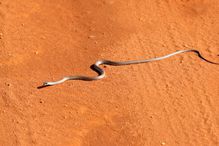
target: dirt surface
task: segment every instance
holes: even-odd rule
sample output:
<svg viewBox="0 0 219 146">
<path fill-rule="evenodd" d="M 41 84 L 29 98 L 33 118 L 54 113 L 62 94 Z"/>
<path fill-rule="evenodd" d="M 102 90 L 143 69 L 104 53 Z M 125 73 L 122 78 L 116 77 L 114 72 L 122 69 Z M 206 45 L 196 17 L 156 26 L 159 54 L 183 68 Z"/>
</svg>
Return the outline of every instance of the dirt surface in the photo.
<svg viewBox="0 0 219 146">
<path fill-rule="evenodd" d="M 38 90 L 37 88 L 42 82 L 57 80 L 67 75 L 81 74 L 86 75 L 96 75 L 90 70 L 89 66 L 99 59 L 106 59 L 119 61 L 126 60 L 145 59 L 168 54 L 178 50 L 192 48 L 199 50 L 205 57 L 212 61 L 219 62 L 219 0 L 213 0 L 133 0 L 1 0 L 0 7 L 0 146 L 28 146 L 33 145 L 50 146 L 157 146 L 161 145 L 174 146 L 214 146 L 219 145 L 219 67 L 202 61 L 195 55 L 191 53 L 182 54 L 162 61 L 152 63 L 119 67 L 106 66 L 107 77 L 102 80 L 92 82 L 78 81 L 70 81 L 63 84 Z"/>
</svg>

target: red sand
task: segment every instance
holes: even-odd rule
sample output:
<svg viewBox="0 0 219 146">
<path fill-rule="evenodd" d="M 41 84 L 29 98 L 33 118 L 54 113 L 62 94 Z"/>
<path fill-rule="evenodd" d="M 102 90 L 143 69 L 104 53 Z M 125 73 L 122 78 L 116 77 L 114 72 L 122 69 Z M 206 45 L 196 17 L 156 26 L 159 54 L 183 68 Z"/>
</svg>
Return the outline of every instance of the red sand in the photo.
<svg viewBox="0 0 219 146">
<path fill-rule="evenodd" d="M 115 67 L 109 66 L 105 68 L 107 75 L 105 79 L 93 82 L 75 81 L 70 81 L 60 85 L 39 90 L 35 88 L 45 81 L 59 80 L 62 76 L 79 74 L 88 75 L 96 75 L 90 70 L 89 66 L 99 59 L 106 59 L 120 61 L 149 58 L 168 54 L 180 49 L 194 48 L 199 50 L 206 58 L 219 63 L 219 42 L 219 0 L 152 0 L 148 1 L 138 0 L 38 0 L 1 0 L 0 7 L 0 114 L 0 146 L 28 146 L 33 145 L 50 146 L 157 146 L 161 145 L 176 146 L 214 146 L 219 145 L 219 67 L 205 62 L 192 53 L 183 54 L 158 62 L 131 66 Z"/>
</svg>

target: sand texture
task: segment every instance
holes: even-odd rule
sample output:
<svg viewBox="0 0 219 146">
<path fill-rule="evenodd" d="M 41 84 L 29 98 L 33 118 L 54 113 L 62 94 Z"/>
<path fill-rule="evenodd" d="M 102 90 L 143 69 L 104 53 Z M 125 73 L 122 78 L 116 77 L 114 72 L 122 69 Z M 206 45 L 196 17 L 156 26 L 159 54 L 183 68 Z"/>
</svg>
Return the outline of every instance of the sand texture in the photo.
<svg viewBox="0 0 219 146">
<path fill-rule="evenodd" d="M 127 66 L 104 66 L 107 76 L 103 80 L 89 82 L 81 81 L 70 81 L 59 85 L 41 89 L 36 88 L 45 81 L 54 81 L 68 75 L 97 75 L 88 67 L 100 59 L 106 59 L 119 61 L 145 59 L 164 55 L 179 50 L 191 48 L 197 49 L 209 60 L 219 62 L 219 0 L 214 0 L 0 0 L 0 146 L 137 146 L 219 146 L 219 66 L 206 63 L 192 53 L 181 54 L 165 60 L 151 63 Z"/>
</svg>

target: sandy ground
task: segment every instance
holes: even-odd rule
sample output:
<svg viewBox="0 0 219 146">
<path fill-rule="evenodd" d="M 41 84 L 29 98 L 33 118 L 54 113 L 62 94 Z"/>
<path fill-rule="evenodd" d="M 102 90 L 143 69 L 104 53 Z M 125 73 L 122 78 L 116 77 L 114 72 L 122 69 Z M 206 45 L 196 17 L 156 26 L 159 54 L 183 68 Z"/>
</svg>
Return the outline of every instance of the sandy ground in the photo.
<svg viewBox="0 0 219 146">
<path fill-rule="evenodd" d="M 123 60 L 144 59 L 157 56 L 161 56 L 181 49 L 196 48 L 207 58 L 219 63 L 219 0 L 213 0 L 113 0 L 1 0 L 0 7 L 0 146 L 29 146 L 34 145 L 47 146 L 157 146 L 161 145 L 174 146 L 215 146 L 219 144 L 219 67 L 205 62 L 192 53 L 183 54 L 158 62 L 129 66 L 117 67 L 105 66 L 107 77 L 103 80 L 91 82 L 73 81 L 40 90 L 36 88 L 45 81 L 51 81 L 59 79 L 67 75 L 81 74 L 86 75 L 96 75 L 90 70 L 89 66 L 99 59 L 107 59 L 119 61 Z"/>
</svg>

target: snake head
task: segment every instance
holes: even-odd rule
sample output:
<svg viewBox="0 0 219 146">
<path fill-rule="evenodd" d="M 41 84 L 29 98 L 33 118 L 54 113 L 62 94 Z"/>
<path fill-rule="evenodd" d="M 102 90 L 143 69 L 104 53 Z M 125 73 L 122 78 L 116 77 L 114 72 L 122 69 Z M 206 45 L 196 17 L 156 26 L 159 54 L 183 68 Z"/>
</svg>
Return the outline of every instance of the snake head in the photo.
<svg viewBox="0 0 219 146">
<path fill-rule="evenodd" d="M 49 86 L 51 85 L 47 82 L 45 82 L 44 81 L 43 86 Z"/>
<path fill-rule="evenodd" d="M 45 82 L 40 86 L 36 88 L 40 89 L 46 87 L 51 86 L 48 82 Z"/>
</svg>

